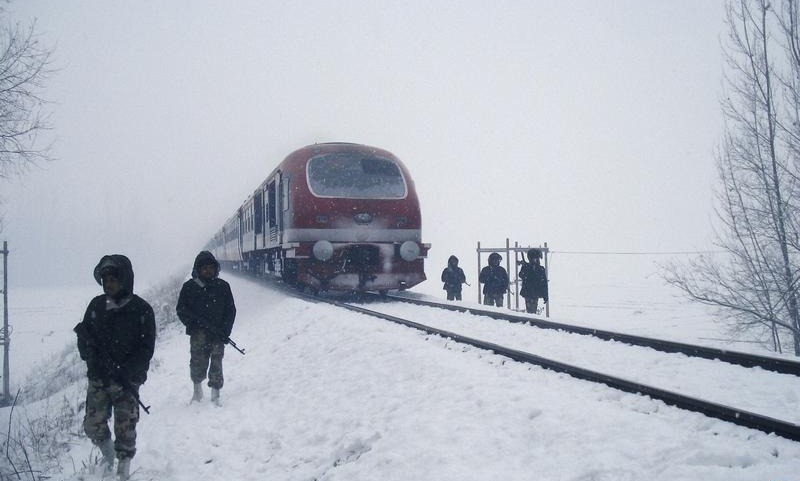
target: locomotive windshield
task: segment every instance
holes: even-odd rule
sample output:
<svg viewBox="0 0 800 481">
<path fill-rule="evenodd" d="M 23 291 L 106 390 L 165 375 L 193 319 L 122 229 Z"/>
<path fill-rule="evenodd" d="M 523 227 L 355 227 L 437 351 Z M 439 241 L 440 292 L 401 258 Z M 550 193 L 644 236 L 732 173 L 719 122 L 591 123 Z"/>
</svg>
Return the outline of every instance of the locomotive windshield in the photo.
<svg viewBox="0 0 800 481">
<path fill-rule="evenodd" d="M 309 187 L 315 196 L 324 197 L 354 198 L 367 199 L 387 199 L 404 198 L 406 194 L 406 184 L 398 165 L 392 160 L 386 158 L 365 154 L 350 152 L 321 154 L 309 160 L 307 172 Z"/>
</svg>

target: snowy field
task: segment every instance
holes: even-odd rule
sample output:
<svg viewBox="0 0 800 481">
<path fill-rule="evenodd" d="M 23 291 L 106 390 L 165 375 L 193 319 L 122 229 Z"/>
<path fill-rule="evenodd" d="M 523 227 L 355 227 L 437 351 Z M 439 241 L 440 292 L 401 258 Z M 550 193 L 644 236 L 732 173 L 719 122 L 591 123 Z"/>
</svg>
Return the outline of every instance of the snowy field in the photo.
<svg viewBox="0 0 800 481">
<path fill-rule="evenodd" d="M 239 311 L 232 337 L 248 351 L 245 357 L 227 348 L 222 408 L 205 403 L 189 405 L 188 339 L 176 324 L 160 332 L 148 380 L 140 396 L 152 409 L 139 424 L 138 454 L 132 462 L 133 480 L 264 480 L 582 480 L 791 480 L 800 472 L 800 444 L 671 407 L 652 400 L 535 367 L 509 362 L 501 357 L 369 317 L 285 297 L 254 282 L 222 275 L 231 282 Z M 710 345 L 724 344 L 725 331 L 706 310 L 674 298 L 655 275 L 653 260 L 585 259 L 556 255 L 551 264 L 552 320 Z M 88 283 L 67 288 L 15 289 L 10 304 L 14 329 L 12 349 L 12 385 L 25 388 L 25 377 L 44 374 L 74 339 L 71 329 L 100 287 Z M 97 455 L 77 423 L 65 429 L 70 449 L 51 479 L 100 480 L 87 466 Z M 16 416 L 33 415 L 62 401 L 79 405 L 86 383 L 71 384 L 50 400 L 19 407 Z M 417 295 L 444 298 L 438 278 L 441 267 L 427 266 L 430 280 L 413 290 Z M 474 269 L 462 264 L 473 287 L 465 287 L 465 305 L 477 300 Z M 760 345 L 737 343 L 728 347 L 759 352 Z M 8 409 L 0 410 L 0 430 L 7 430 Z M 415 319 L 433 325 L 442 315 L 430 309 L 430 319 Z"/>
</svg>

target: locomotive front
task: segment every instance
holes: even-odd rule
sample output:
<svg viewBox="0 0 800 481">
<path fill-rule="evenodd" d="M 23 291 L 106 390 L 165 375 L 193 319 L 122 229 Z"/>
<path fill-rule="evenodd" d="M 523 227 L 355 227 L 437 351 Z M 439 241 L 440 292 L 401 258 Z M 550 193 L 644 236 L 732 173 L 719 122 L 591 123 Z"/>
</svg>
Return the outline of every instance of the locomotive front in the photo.
<svg viewBox="0 0 800 481">
<path fill-rule="evenodd" d="M 425 280 L 423 263 L 430 245 L 421 243 L 421 213 L 414 184 L 407 170 L 397 157 L 384 150 L 353 144 L 318 144 L 296 152 L 294 165 L 298 168 L 293 176 L 284 241 L 294 247 L 286 256 L 294 261 L 297 282 L 319 290 L 385 291 L 409 288 Z"/>
</svg>

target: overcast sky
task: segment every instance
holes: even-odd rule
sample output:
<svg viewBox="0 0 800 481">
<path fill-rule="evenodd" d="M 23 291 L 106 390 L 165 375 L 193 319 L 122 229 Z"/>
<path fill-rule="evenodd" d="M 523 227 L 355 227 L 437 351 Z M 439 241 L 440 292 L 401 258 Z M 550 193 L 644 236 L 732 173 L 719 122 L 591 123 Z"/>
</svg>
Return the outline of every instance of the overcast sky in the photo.
<svg viewBox="0 0 800 481">
<path fill-rule="evenodd" d="M 138 278 L 152 283 L 190 262 L 209 237 L 289 152 L 314 142 L 349 141 L 385 148 L 404 160 L 416 182 L 423 213 L 423 240 L 432 244 L 427 277 L 436 279 L 451 253 L 473 265 L 477 240 L 485 246 L 503 245 L 507 237 L 522 244 L 548 243 L 555 251 L 683 251 L 709 248 L 715 148 L 723 128 L 720 107 L 722 64 L 720 41 L 724 34 L 722 1 L 370 1 L 61 1 L 24 0 L 9 5 L 10 20 L 28 23 L 35 19 L 43 41 L 54 46 L 54 73 L 43 95 L 51 101 L 55 161 L 1 186 L 6 229 L 0 235 L 10 243 L 12 281 L 23 285 L 91 280 L 91 270 L 103 253 L 123 253 L 131 257 Z"/>
</svg>

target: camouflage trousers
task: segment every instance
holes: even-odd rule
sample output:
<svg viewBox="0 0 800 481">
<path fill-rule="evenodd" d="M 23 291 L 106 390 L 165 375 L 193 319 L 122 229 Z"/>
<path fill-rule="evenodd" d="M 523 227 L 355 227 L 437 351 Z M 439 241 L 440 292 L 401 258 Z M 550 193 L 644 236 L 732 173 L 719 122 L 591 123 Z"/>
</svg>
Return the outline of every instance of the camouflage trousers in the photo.
<svg viewBox="0 0 800 481">
<path fill-rule="evenodd" d="M 105 387 L 103 381 L 89 380 L 86 402 L 86 411 L 83 424 L 85 433 L 94 444 L 98 445 L 111 437 L 111 433 L 108 425 L 113 409 L 115 442 L 114 446 L 118 459 L 131 458 L 136 454 L 136 426 L 139 419 L 139 406 L 136 397 L 131 393 L 123 389 L 121 385 L 112 380 Z M 131 383 L 131 390 L 138 394 L 139 385 Z"/>
<path fill-rule="evenodd" d="M 447 290 L 447 300 L 462 300 L 462 291 L 460 290 Z"/>
<path fill-rule="evenodd" d="M 496 305 L 498 307 L 503 307 L 504 299 L 505 295 L 501 293 L 502 294 L 484 294 L 483 303 L 484 305 L 488 305 L 492 306 Z"/>
<path fill-rule="evenodd" d="M 527 297 L 523 299 L 525 299 L 526 307 L 526 312 L 529 313 L 537 313 L 538 311 L 538 304 L 539 298 L 537 297 L 533 297 L 529 298 Z"/>
<path fill-rule="evenodd" d="M 224 382 L 222 361 L 224 354 L 224 344 L 220 341 L 213 340 L 209 341 L 205 330 L 200 330 L 190 335 L 190 376 L 193 383 L 200 383 L 208 377 L 208 386 L 214 389 L 222 389 Z"/>
</svg>

